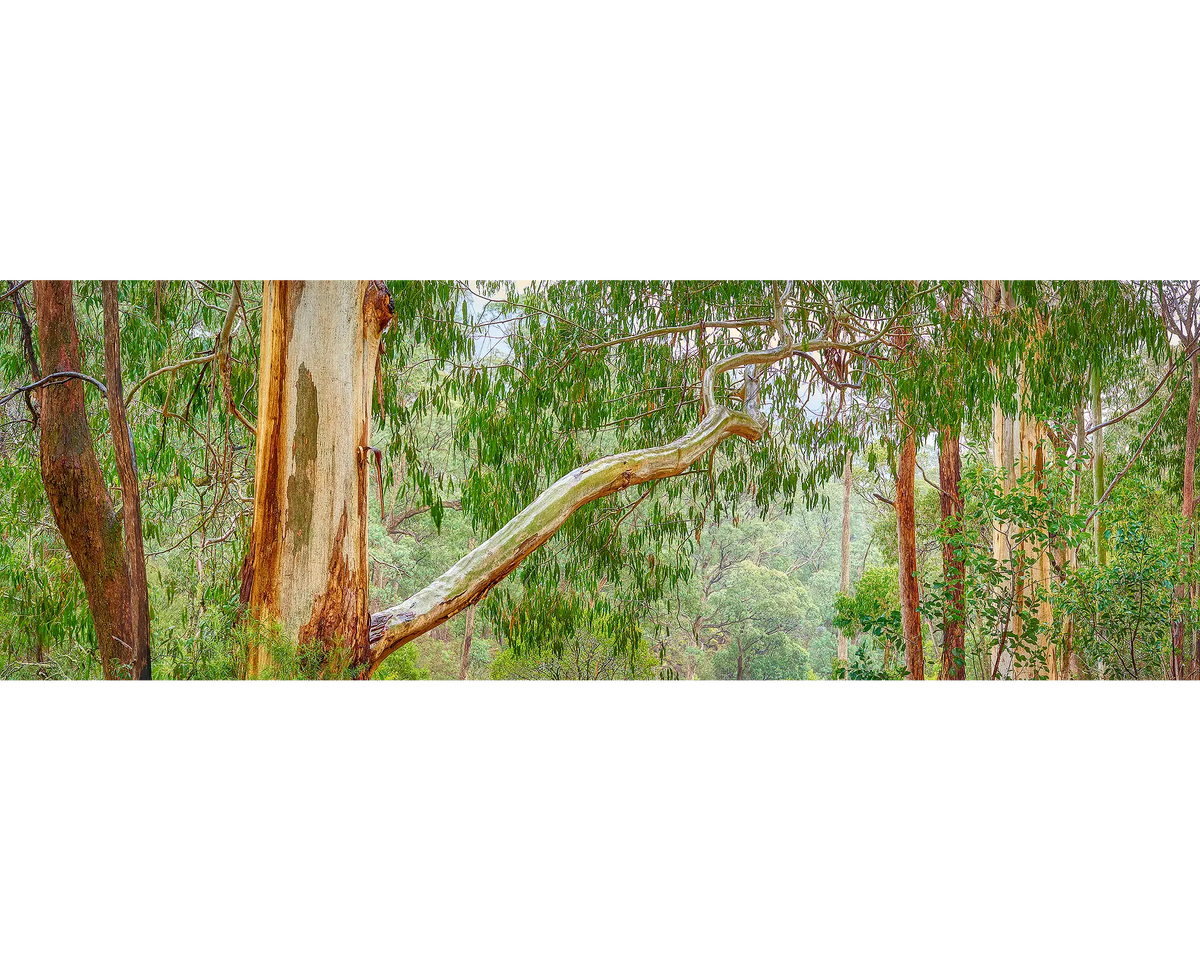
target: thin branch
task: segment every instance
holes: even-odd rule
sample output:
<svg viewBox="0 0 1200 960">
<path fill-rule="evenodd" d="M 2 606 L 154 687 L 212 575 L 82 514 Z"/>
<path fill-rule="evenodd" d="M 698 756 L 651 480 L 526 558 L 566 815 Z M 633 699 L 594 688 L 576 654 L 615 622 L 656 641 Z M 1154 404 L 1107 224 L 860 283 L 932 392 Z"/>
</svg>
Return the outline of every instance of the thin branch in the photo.
<svg viewBox="0 0 1200 960">
<path fill-rule="evenodd" d="M 9 393 L 0 397 L 0 406 L 20 394 L 29 392 L 40 387 L 64 383 L 71 379 L 79 379 L 91 384 L 99 390 L 102 396 L 108 397 L 105 385 L 99 381 L 85 374 L 69 371 L 63 371 L 45 377 L 31 384 L 18 387 Z"/>
</svg>

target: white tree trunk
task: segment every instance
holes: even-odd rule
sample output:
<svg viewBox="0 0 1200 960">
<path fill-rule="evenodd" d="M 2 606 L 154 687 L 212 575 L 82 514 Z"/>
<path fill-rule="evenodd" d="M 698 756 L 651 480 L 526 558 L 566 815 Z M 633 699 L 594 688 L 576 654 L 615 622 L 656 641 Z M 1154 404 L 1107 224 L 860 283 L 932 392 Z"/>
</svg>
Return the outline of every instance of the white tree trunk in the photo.
<svg viewBox="0 0 1200 960">
<path fill-rule="evenodd" d="M 259 377 L 260 391 L 257 430 L 254 521 L 243 577 L 243 597 L 255 619 L 279 625 L 285 643 L 321 643 L 329 662 L 341 667 L 365 663 L 369 654 L 367 534 L 370 440 L 370 407 L 381 335 L 393 317 L 390 295 L 383 283 L 362 281 L 303 282 L 267 281 L 264 285 Z M 251 654 L 250 673 L 259 674 L 266 664 L 261 647 Z"/>
</svg>

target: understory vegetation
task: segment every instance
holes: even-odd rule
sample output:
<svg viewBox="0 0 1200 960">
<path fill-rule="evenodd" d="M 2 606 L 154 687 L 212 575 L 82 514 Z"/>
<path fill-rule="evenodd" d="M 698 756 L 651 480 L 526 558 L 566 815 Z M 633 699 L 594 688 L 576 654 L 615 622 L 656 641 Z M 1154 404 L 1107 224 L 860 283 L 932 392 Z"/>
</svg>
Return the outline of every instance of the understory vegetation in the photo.
<svg viewBox="0 0 1200 960">
<path fill-rule="evenodd" d="M 1199 673 L 1193 509 L 1197 405 L 1197 282 L 940 281 L 829 283 L 815 281 L 542 283 L 388 282 L 394 319 L 382 335 L 379 367 L 367 370 L 370 442 L 357 447 L 365 489 L 367 611 L 388 631 L 409 617 L 392 615 L 467 557 L 486 557 L 511 520 L 597 458 L 654 451 L 713 423 L 725 431 L 689 463 L 559 510 L 547 540 L 464 583 L 479 596 L 431 627 L 366 658 L 334 629 L 305 639 L 247 606 L 248 547 L 254 522 L 264 303 L 259 281 L 153 281 L 116 283 L 123 385 L 145 556 L 149 673 L 155 679 L 309 678 L 590 680 L 1191 679 Z M 131 676 L 139 667 L 103 653 L 84 579 L 62 533 L 74 514 L 51 503 L 46 430 L 50 392 L 79 389 L 115 536 L 132 558 L 114 424 L 101 283 L 73 284 L 81 375 L 42 383 L 48 350 L 45 312 L 28 281 L 3 281 L 0 320 L 0 679 L 84 679 Z M 57 442 L 84 446 L 78 429 Z"/>
</svg>

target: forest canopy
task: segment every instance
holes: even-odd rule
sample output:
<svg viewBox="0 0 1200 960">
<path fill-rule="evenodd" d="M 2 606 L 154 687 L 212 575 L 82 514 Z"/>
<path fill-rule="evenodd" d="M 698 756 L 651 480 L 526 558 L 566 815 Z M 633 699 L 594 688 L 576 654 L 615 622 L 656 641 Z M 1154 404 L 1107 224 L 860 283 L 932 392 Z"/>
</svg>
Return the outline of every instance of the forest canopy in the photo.
<svg viewBox="0 0 1200 960">
<path fill-rule="evenodd" d="M 1200 670 L 1194 516 L 1198 375 L 1197 281 L 12 281 L 0 281 L 0 668 L 4 679 L 378 678 L 383 679 L 1196 679 Z"/>
</svg>

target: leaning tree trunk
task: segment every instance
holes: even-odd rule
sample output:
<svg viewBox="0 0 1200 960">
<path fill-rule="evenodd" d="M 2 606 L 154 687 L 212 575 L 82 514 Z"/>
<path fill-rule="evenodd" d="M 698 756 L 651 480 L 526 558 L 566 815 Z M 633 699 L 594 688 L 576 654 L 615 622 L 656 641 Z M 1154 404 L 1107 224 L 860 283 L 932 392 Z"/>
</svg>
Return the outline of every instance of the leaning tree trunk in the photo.
<svg viewBox="0 0 1200 960">
<path fill-rule="evenodd" d="M 132 639 L 137 634 L 131 603 L 131 584 L 122 535 L 122 524 L 116 518 L 95 453 L 85 402 L 85 388 L 82 380 L 74 377 L 40 387 L 41 429 L 40 458 L 43 481 L 53 516 L 83 581 L 97 635 L 103 674 L 106 679 L 132 679 L 150 675 L 148 660 L 141 660 Z M 68 372 L 81 373 L 80 347 L 75 318 L 71 281 L 34 281 L 38 341 L 43 376 Z"/>
<path fill-rule="evenodd" d="M 961 552 L 954 540 L 961 535 L 963 504 L 960 487 L 961 481 L 960 426 L 956 424 L 942 428 L 939 434 L 939 478 L 941 514 L 943 525 L 943 571 L 946 593 L 943 611 L 943 639 L 939 680 L 965 680 L 965 567 Z"/>
<path fill-rule="evenodd" d="M 243 573 L 242 598 L 253 618 L 269 630 L 278 629 L 278 640 L 288 647 L 319 644 L 321 660 L 331 674 L 365 664 L 369 658 L 369 638 L 367 537 L 371 399 L 382 333 L 394 317 L 391 297 L 385 285 L 377 281 L 296 282 L 268 280 L 264 285 L 260 355 L 254 517 Z M 261 674 L 270 662 L 267 647 L 261 642 L 252 649 L 247 669 L 252 676 Z"/>
</svg>

